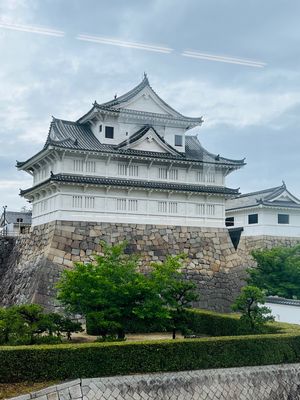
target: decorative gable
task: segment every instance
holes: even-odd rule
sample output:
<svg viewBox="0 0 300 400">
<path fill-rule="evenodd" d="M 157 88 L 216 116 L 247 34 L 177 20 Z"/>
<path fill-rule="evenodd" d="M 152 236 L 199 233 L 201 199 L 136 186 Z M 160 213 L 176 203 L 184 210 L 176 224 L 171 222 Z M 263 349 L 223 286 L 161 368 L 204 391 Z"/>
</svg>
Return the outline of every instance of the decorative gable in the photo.
<svg viewBox="0 0 300 400">
<path fill-rule="evenodd" d="M 128 102 L 124 103 L 121 108 L 129 109 L 139 111 L 175 116 L 178 114 L 164 103 L 161 100 L 151 88 L 147 86 L 140 92 L 135 96 Z"/>
<path fill-rule="evenodd" d="M 300 204 L 300 203 L 299 199 L 298 199 L 289 192 L 286 190 L 283 191 L 283 192 L 275 197 L 269 199 L 270 202 L 283 202 L 287 203 L 287 202 L 296 204 Z"/>
<path fill-rule="evenodd" d="M 118 148 L 126 149 L 130 149 L 150 152 L 169 153 L 178 156 L 178 155 L 182 156 L 182 154 L 165 142 L 163 138 L 157 133 L 153 127 L 149 126 L 144 126 L 144 127 L 129 137 L 129 138 L 118 145 Z"/>
</svg>

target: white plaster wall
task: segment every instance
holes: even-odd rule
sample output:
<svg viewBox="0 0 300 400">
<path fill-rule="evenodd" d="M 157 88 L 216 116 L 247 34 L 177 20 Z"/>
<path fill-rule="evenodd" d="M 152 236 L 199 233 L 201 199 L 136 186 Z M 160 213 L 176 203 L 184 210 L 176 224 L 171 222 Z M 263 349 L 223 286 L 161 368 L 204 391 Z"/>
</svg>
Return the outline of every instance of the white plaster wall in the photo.
<svg viewBox="0 0 300 400">
<path fill-rule="evenodd" d="M 69 174 L 91 176 L 114 177 L 161 181 L 170 182 L 176 182 L 187 183 L 211 186 L 224 186 L 224 172 L 220 169 L 214 169 L 205 167 L 194 167 L 191 169 L 184 167 L 163 163 L 156 162 L 150 166 L 150 162 L 145 163 L 132 160 L 131 165 L 138 165 L 138 176 L 130 176 L 128 171 L 127 176 L 118 174 L 118 164 L 129 165 L 129 160 L 125 159 L 121 160 L 113 159 L 108 163 L 104 158 L 89 156 L 88 158 L 78 155 L 71 157 L 67 155 L 61 163 L 61 170 L 58 172 Z M 80 160 L 95 161 L 95 172 L 86 172 L 86 164 L 83 165 L 83 171 L 74 171 L 74 159 Z M 171 179 L 171 174 L 168 172 L 168 179 L 159 179 L 159 168 L 164 168 L 168 170 L 174 169 L 178 170 L 178 179 Z M 208 174 L 210 173 L 214 175 L 214 181 L 209 183 Z M 202 180 L 198 180 L 197 171 L 201 171 L 203 178 Z M 58 166 L 54 169 L 57 170 Z"/>
<path fill-rule="evenodd" d="M 277 236 L 300 237 L 300 210 L 284 209 L 256 208 L 258 209 L 248 209 L 233 211 L 226 211 L 226 217 L 234 217 L 234 227 L 244 227 L 243 236 L 253 236 L 266 235 Z M 278 214 L 290 214 L 289 224 L 278 224 Z M 258 214 L 258 224 L 248 224 L 248 214 Z"/>
<path fill-rule="evenodd" d="M 220 197 L 214 196 L 209 197 L 196 195 L 191 197 L 182 193 L 152 192 L 136 189 L 132 191 L 117 188 L 109 190 L 102 188 L 86 188 L 67 185 L 60 188 L 59 192 L 40 197 L 33 202 L 33 225 L 44 223 L 57 219 L 81 221 L 87 221 L 116 222 L 121 221 L 131 223 L 163 224 L 220 227 L 224 227 L 224 199 Z M 94 206 L 91 208 L 85 207 L 85 201 L 86 197 L 93 197 Z M 81 196 L 81 206 L 74 206 L 73 196 Z M 118 199 L 126 202 L 125 211 L 117 207 Z M 137 208 L 133 210 L 130 207 L 129 200 L 136 200 Z M 199 204 L 204 205 L 204 209 L 199 212 Z M 165 207 L 164 211 L 159 207 Z M 210 212 L 213 207 L 213 213 Z"/>
<path fill-rule="evenodd" d="M 299 306 L 295 306 L 279 304 L 269 303 L 265 303 L 265 306 L 269 307 L 271 310 L 272 314 L 275 318 L 276 321 L 290 323 L 296 324 L 300 324 L 300 308 Z"/>
</svg>

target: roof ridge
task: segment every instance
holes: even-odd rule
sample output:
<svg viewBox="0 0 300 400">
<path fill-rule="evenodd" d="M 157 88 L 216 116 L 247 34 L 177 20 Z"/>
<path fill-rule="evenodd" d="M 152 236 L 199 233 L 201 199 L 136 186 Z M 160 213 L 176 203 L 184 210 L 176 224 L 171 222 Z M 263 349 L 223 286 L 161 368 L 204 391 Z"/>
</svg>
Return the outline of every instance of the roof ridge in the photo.
<svg viewBox="0 0 300 400">
<path fill-rule="evenodd" d="M 279 187 L 274 187 L 270 188 L 257 191 L 245 193 L 238 196 L 239 197 L 245 197 L 254 195 L 259 194 L 265 193 L 271 191 L 269 192 L 273 191 L 278 190 L 282 188 L 282 186 L 277 186 Z"/>
</svg>

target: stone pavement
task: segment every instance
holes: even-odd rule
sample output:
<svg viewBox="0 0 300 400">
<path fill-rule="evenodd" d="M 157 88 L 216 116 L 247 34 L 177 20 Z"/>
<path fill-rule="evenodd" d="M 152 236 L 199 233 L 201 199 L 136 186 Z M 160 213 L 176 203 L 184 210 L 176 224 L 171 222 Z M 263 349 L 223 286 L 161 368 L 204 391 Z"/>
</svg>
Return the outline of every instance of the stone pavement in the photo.
<svg viewBox="0 0 300 400">
<path fill-rule="evenodd" d="M 84 379 L 80 379 L 47 388 L 37 392 L 13 398 L 17 400 L 139 400 L 248 400 L 300 400 L 300 364 L 289 364 L 285 365 L 277 365 L 254 367 L 176 372 L 172 373 L 163 373 Z"/>
</svg>

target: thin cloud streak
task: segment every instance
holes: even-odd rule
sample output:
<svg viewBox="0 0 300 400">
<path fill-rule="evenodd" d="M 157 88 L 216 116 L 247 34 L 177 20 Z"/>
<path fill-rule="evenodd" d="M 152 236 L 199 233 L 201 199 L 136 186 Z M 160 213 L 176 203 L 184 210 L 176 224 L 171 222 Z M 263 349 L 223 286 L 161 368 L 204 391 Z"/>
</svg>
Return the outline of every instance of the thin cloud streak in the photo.
<svg viewBox="0 0 300 400">
<path fill-rule="evenodd" d="M 242 65 L 247 66 L 259 68 L 264 68 L 266 65 L 266 63 L 252 60 L 239 58 L 235 57 L 220 56 L 211 54 L 197 52 L 193 51 L 186 50 L 180 55 L 187 57 L 205 60 L 220 62 L 234 64 Z"/>
<path fill-rule="evenodd" d="M 60 30 L 53 29 L 36 26 L 27 25 L 19 24 L 7 23 L 0 21 L 0 28 L 25 32 L 51 36 L 59 37 L 63 37 L 65 34 L 65 32 Z"/>
<path fill-rule="evenodd" d="M 101 44 L 113 45 L 116 46 L 136 49 L 149 51 L 168 54 L 174 51 L 172 50 L 174 49 L 167 47 L 159 46 L 141 43 L 136 42 L 132 42 L 115 39 L 97 36 L 92 35 L 80 34 L 75 38 L 78 40 L 91 42 Z"/>
</svg>

